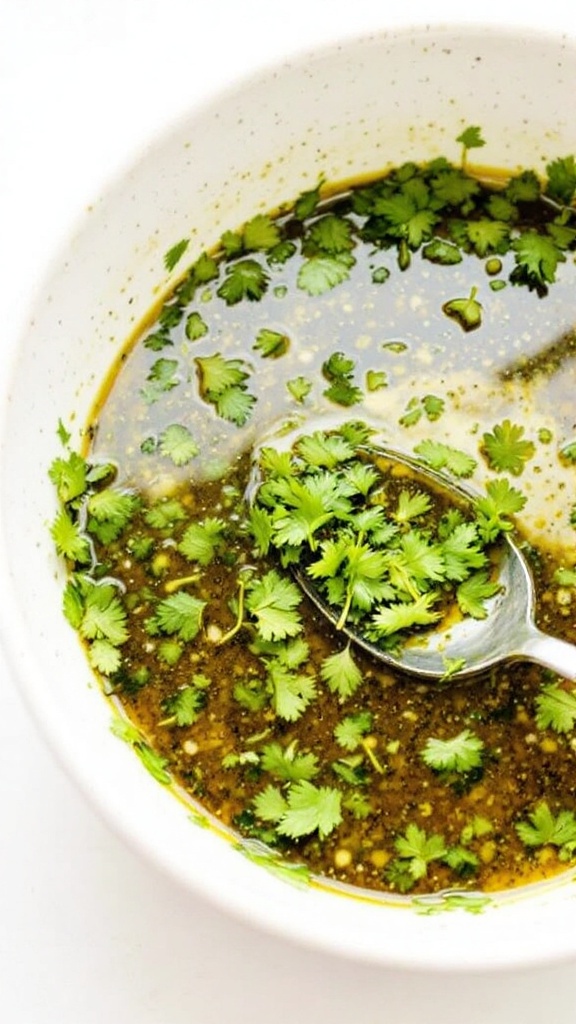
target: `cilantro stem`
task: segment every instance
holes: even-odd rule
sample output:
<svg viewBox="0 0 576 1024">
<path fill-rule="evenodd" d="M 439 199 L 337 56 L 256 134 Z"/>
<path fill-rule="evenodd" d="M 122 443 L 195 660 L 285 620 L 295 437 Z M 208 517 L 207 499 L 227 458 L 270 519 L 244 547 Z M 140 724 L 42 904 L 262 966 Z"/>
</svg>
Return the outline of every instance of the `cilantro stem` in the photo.
<svg viewBox="0 0 576 1024">
<path fill-rule="evenodd" d="M 164 586 L 165 591 L 170 594 L 174 592 L 182 587 L 198 581 L 198 575 L 189 575 L 191 576 L 180 577 L 166 582 Z"/>
<path fill-rule="evenodd" d="M 244 579 L 240 578 L 238 582 L 238 609 L 236 621 L 230 629 L 218 639 L 216 646 L 220 646 L 232 639 L 240 630 L 244 622 L 245 592 L 246 585 Z"/>
<path fill-rule="evenodd" d="M 371 746 L 364 737 L 360 739 L 360 744 L 375 770 L 380 774 L 384 774 L 385 770 Z"/>
</svg>

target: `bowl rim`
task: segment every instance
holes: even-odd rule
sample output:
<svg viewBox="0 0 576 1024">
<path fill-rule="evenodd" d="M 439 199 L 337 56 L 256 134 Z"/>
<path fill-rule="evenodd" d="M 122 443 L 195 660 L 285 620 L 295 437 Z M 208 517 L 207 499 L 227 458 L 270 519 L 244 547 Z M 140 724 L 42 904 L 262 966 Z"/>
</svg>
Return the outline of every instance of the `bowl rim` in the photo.
<svg viewBox="0 0 576 1024">
<path fill-rule="evenodd" d="M 497 962 L 487 949 L 482 959 L 466 950 L 460 938 L 462 920 L 458 918 L 457 928 L 453 927 L 454 916 L 446 914 L 440 932 L 450 937 L 452 956 L 440 946 L 426 951 L 421 949 L 411 957 L 408 944 L 376 950 L 357 936 L 343 937 L 320 920 L 309 919 L 303 933 L 299 902 L 295 897 L 292 911 L 286 904 L 284 916 L 279 920 L 276 907 L 261 902 L 256 910 L 252 892 L 224 892 L 216 879 L 210 886 L 189 875 L 183 880 L 178 864 L 170 861 L 137 830 L 128 826 L 116 807 L 111 807 L 106 790 L 95 785 L 89 764 L 82 759 L 78 743 L 72 740 L 57 710 L 45 695 L 26 644 L 25 629 L 11 603 L 2 504 L 0 504 L 0 644 L 7 665 L 41 734 L 64 769 L 112 829 L 156 867 L 199 896 L 207 896 L 223 909 L 255 925 L 302 944 L 345 956 L 392 966 L 454 971 L 506 968 L 571 960 L 576 956 L 576 935 L 571 939 L 567 928 L 560 929 L 561 942 L 540 930 L 538 950 L 517 949 L 499 950 Z M 384 39 L 388 42 L 417 35 L 422 39 L 456 32 L 470 40 L 516 39 L 518 26 L 501 26 L 447 22 L 440 24 L 394 27 L 358 36 L 348 35 L 320 46 L 299 50 L 288 57 L 291 65 L 334 54 L 343 47 Z M 234 81 L 193 105 L 122 162 L 101 185 L 100 194 L 104 195 L 119 186 L 126 174 L 146 158 L 149 149 L 159 150 L 181 130 L 183 124 L 204 111 L 215 107 L 234 91 L 240 91 L 250 85 L 265 84 L 270 74 L 283 71 L 275 59 Z M 71 235 L 89 228 L 83 213 L 66 233 L 36 286 L 26 308 L 30 316 L 65 260 Z M 25 340 L 27 328 L 22 328 L 14 342 L 4 368 L 0 398 L 2 421 L 0 427 L 0 478 L 4 447 L 4 435 L 9 413 L 9 389 L 18 348 Z M 576 59 L 576 36 L 529 28 L 524 33 L 524 38 L 555 46 L 570 47 Z M 429 932 L 434 942 L 439 928 L 426 926 L 434 918 L 424 916 L 419 919 L 423 932 Z M 464 931 L 470 932 L 469 923 L 480 919 L 468 914 Z M 563 899 L 558 902 L 563 911 L 570 900 Z M 521 897 L 513 904 L 520 907 L 526 897 Z M 521 912 L 520 917 L 529 919 L 529 915 Z"/>
</svg>

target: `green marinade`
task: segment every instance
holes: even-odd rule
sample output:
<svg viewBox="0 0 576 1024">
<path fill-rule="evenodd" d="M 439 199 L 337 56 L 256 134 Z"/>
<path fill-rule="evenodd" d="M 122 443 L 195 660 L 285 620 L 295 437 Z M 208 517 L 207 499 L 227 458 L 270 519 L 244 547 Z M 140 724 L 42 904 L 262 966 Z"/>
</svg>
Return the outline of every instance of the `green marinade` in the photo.
<svg viewBox="0 0 576 1024">
<path fill-rule="evenodd" d="M 491 590 L 487 541 L 453 509 L 437 509 L 434 530 L 417 481 L 399 479 L 393 488 L 368 487 L 365 462 L 333 454 L 344 441 L 353 450 L 372 428 L 451 479 L 470 481 L 490 499 L 483 511 L 515 531 L 534 572 L 540 628 L 576 643 L 576 425 L 573 402 L 576 362 L 573 316 L 576 173 L 572 157 L 552 162 L 543 181 L 529 170 L 512 176 L 473 173 L 467 166 L 470 151 L 483 143 L 477 128 L 462 133 L 463 163 L 406 164 L 370 181 L 312 188 L 276 215 L 258 214 L 199 257 L 125 350 L 98 397 L 83 453 L 70 450 L 67 430 L 59 427 L 64 448 L 49 470 L 60 500 L 51 535 L 69 570 L 63 610 L 85 644 L 89 661 L 124 714 L 115 726 L 161 782 L 174 780 L 224 825 L 329 879 L 374 890 L 419 894 L 454 889 L 494 891 L 554 874 L 574 861 L 576 846 L 576 688 L 535 665 L 506 665 L 470 682 L 425 683 L 389 670 L 351 644 L 304 599 L 290 572 L 308 543 L 334 601 L 345 585 L 325 513 L 331 501 L 344 517 L 353 492 L 360 515 L 364 486 L 368 506 L 355 547 L 365 546 L 346 613 L 358 617 L 362 601 L 386 592 L 371 545 L 389 531 L 395 567 L 394 612 L 382 616 L 387 637 L 410 618 L 408 606 L 446 584 L 446 574 L 468 573 L 459 611 L 481 617 Z M 269 494 L 253 501 L 254 450 L 268 452 Z M 292 429 L 304 438 L 299 455 L 281 454 L 283 435 Z M 168 270 L 183 262 L 188 245 L 183 239 L 165 255 Z"/>
</svg>

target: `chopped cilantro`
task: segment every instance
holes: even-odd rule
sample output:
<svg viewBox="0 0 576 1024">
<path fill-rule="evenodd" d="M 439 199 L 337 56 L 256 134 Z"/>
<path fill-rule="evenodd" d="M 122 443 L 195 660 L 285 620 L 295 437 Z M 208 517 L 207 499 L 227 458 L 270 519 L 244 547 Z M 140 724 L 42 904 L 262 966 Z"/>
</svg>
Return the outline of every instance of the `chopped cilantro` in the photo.
<svg viewBox="0 0 576 1024">
<path fill-rule="evenodd" d="M 487 572 L 480 571 L 469 577 L 459 584 L 456 593 L 458 605 L 463 614 L 479 620 L 488 616 L 485 601 L 494 596 L 500 590 L 500 584 L 490 579 Z"/>
<path fill-rule="evenodd" d="M 64 506 L 58 513 L 51 526 L 51 535 L 56 547 L 57 553 L 71 562 L 82 564 L 90 563 L 92 556 L 92 552 L 89 540 L 78 522 L 72 519 Z"/>
<path fill-rule="evenodd" d="M 314 676 L 307 673 L 298 673 L 286 666 L 278 659 L 273 659 L 269 662 L 267 680 L 272 692 L 272 702 L 274 710 L 279 717 L 291 722 L 296 721 L 303 713 L 316 695 L 316 685 Z"/>
<path fill-rule="evenodd" d="M 481 325 L 482 319 L 482 306 L 476 298 L 477 290 L 474 286 L 467 298 L 457 298 L 450 300 L 444 304 L 442 308 L 444 313 L 450 318 L 455 320 L 462 328 L 466 333 L 476 329 Z"/>
</svg>

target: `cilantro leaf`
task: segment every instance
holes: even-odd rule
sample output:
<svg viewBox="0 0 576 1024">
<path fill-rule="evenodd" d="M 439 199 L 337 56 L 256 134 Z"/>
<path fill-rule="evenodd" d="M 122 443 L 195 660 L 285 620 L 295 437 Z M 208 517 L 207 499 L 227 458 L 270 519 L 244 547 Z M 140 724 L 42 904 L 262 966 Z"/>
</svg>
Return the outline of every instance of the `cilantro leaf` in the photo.
<svg viewBox="0 0 576 1024">
<path fill-rule="evenodd" d="M 218 296 L 224 300 L 227 305 L 234 305 L 245 299 L 252 301 L 257 301 L 262 298 L 268 286 L 269 276 L 260 263 L 253 259 L 243 259 L 227 266 L 225 278 L 217 290 Z"/>
<path fill-rule="evenodd" d="M 333 213 L 329 213 L 319 218 L 312 223 L 305 240 L 304 247 L 305 252 L 315 254 L 319 252 L 334 255 L 348 252 L 354 248 L 355 243 L 352 235 L 353 227 L 352 222 Z"/>
<path fill-rule="evenodd" d="M 244 248 L 249 251 L 254 251 L 259 250 L 266 251 L 275 247 L 281 240 L 281 235 L 279 227 L 268 215 L 262 214 L 257 214 L 244 226 L 243 235 Z"/>
<path fill-rule="evenodd" d="M 524 507 L 526 499 L 522 492 L 511 486 L 506 478 L 500 478 L 487 482 L 485 496 L 479 498 L 476 504 L 477 522 L 480 536 L 485 542 L 489 543 L 496 539 L 501 532 L 510 530 L 513 524 L 510 518 Z"/>
<path fill-rule="evenodd" d="M 229 388 L 235 386 L 242 385 L 248 376 L 248 372 L 245 363 L 239 359 L 227 359 L 218 352 L 204 357 L 196 357 L 195 362 L 198 370 L 200 382 L 200 389 L 203 397 L 219 395 Z"/>
<path fill-rule="evenodd" d="M 274 659 L 269 662 L 267 679 L 272 691 L 272 701 L 275 712 L 279 717 L 291 722 L 297 720 L 302 714 L 316 695 L 316 686 L 314 677 L 308 674 L 297 673 L 283 665 L 278 659 Z"/>
<path fill-rule="evenodd" d="M 522 232 L 518 237 L 512 240 L 511 247 L 514 252 L 516 265 L 510 277 L 512 283 L 521 283 L 540 292 L 545 290 L 547 285 L 555 281 L 557 267 L 559 262 L 565 262 L 566 256 L 553 240 L 537 231 L 531 229 Z"/>
<path fill-rule="evenodd" d="M 204 566 L 208 565 L 214 558 L 223 537 L 225 526 L 224 521 L 217 517 L 208 517 L 201 521 L 192 523 L 187 528 L 178 544 L 178 550 L 189 560 Z"/>
<path fill-rule="evenodd" d="M 360 745 L 365 734 L 370 732 L 373 724 L 373 716 L 371 712 L 367 711 L 361 711 L 346 717 L 339 722 L 334 731 L 334 735 L 339 745 L 345 749 L 352 752 Z"/>
<path fill-rule="evenodd" d="M 510 239 L 510 228 L 507 223 L 486 217 L 451 223 L 451 236 L 467 251 L 473 252 L 481 258 L 493 254 L 503 255 L 508 251 Z"/>
<path fill-rule="evenodd" d="M 105 544 L 117 539 L 130 521 L 140 504 L 138 496 L 129 491 L 123 491 L 110 487 L 95 492 L 89 496 L 87 503 L 88 520 L 87 525 L 88 531 Z"/>
<path fill-rule="evenodd" d="M 567 157 L 555 159 L 546 167 L 547 177 L 546 194 L 552 199 L 567 206 L 572 203 L 576 190 L 576 162 L 573 155 Z"/>
<path fill-rule="evenodd" d="M 303 376 L 299 376 L 286 382 L 286 386 L 293 399 L 299 403 L 303 403 L 312 389 L 312 382 L 307 378 Z"/>
<path fill-rule="evenodd" d="M 294 214 L 297 219 L 303 221 L 310 217 L 315 211 L 320 200 L 322 181 L 320 181 L 318 185 L 313 189 L 308 190 L 304 192 L 299 196 L 294 205 Z"/>
<path fill-rule="evenodd" d="M 186 519 L 186 513 L 180 501 L 176 499 L 164 498 L 157 501 L 146 510 L 144 514 L 144 521 L 152 528 L 161 530 L 172 528 L 176 523 Z"/>
<path fill-rule="evenodd" d="M 206 686 L 197 684 L 183 686 L 171 697 L 164 703 L 164 709 L 170 716 L 159 723 L 163 725 L 176 725 L 180 727 L 190 726 L 197 720 L 206 703 Z"/>
<path fill-rule="evenodd" d="M 317 296 L 325 293 L 348 279 L 351 267 L 356 263 L 354 257 L 345 251 L 334 255 L 321 254 L 310 257 L 302 263 L 297 274 L 297 286 L 311 296 Z"/>
<path fill-rule="evenodd" d="M 337 693 L 342 702 L 354 694 L 363 680 L 362 674 L 351 653 L 350 643 L 343 650 L 328 656 L 322 661 L 320 672 L 321 678 L 327 683 L 331 693 Z"/>
<path fill-rule="evenodd" d="M 48 471 L 50 479 L 55 486 L 59 500 L 64 504 L 71 502 L 85 492 L 87 485 L 87 477 L 88 467 L 86 461 L 73 450 L 66 459 L 59 457 L 53 460 Z"/>
<path fill-rule="evenodd" d="M 513 424 L 509 419 L 505 419 L 502 423 L 495 425 L 492 431 L 483 434 L 481 451 L 491 468 L 497 471 L 508 472 L 515 476 L 521 475 L 526 462 L 530 460 L 535 454 L 535 447 L 533 442 L 524 438 L 524 426 Z"/>
<path fill-rule="evenodd" d="M 255 796 L 253 803 L 254 811 L 257 817 L 264 821 L 276 823 L 280 821 L 285 813 L 287 808 L 287 801 L 279 788 L 271 784 L 269 784 Z"/>
<path fill-rule="evenodd" d="M 213 405 L 221 417 L 242 427 L 250 415 L 256 399 L 246 390 L 250 372 L 244 361 L 239 359 L 227 359 L 218 352 L 208 356 L 195 358 L 198 373 L 200 392 L 203 399 Z"/>
<path fill-rule="evenodd" d="M 72 519 L 65 508 L 61 508 L 51 526 L 51 535 L 56 547 L 58 554 L 72 562 L 83 564 L 90 563 L 92 555 L 91 547 L 86 535 L 78 523 Z"/>
<path fill-rule="evenodd" d="M 244 426 L 250 417 L 257 398 L 243 387 L 235 386 L 226 389 L 215 396 L 211 396 L 212 403 L 220 417 L 239 426 Z"/>
<path fill-rule="evenodd" d="M 181 382 L 178 374 L 178 361 L 173 359 L 159 358 L 151 367 L 146 379 L 146 384 L 141 390 L 141 396 L 149 405 L 159 400 L 162 395 L 176 387 Z"/>
<path fill-rule="evenodd" d="M 246 607 L 255 619 L 259 633 L 264 640 L 276 640 L 297 635 L 301 630 L 301 618 L 298 608 L 301 602 L 301 594 L 298 588 L 291 580 L 284 578 L 275 570 L 269 570 L 263 577 L 249 581 L 246 590 Z"/>
<path fill-rule="evenodd" d="M 398 632 L 410 629 L 416 626 L 424 626 L 432 624 L 440 619 L 440 612 L 434 611 L 431 607 L 435 600 L 435 595 L 431 593 L 425 593 L 415 600 L 404 602 L 398 601 L 382 607 L 373 615 L 370 629 L 379 637 L 386 637 Z"/>
<path fill-rule="evenodd" d="M 425 763 L 436 771 L 453 771 L 464 774 L 481 766 L 484 753 L 484 745 L 481 739 L 468 729 L 465 729 L 450 739 L 443 739 L 432 737 L 428 739 L 421 755 Z"/>
<path fill-rule="evenodd" d="M 446 469 L 455 476 L 465 478 L 471 476 L 477 465 L 476 460 L 467 453 L 432 439 L 425 439 L 414 448 L 414 452 L 428 465 L 436 471 Z"/>
<path fill-rule="evenodd" d="M 268 744 L 263 748 L 260 763 L 263 770 L 268 772 L 278 779 L 287 782 L 295 782 L 303 779 L 309 780 L 315 776 L 319 769 L 317 757 L 311 752 L 298 752 L 295 740 L 284 748 L 277 742 Z"/>
<path fill-rule="evenodd" d="M 189 239 L 183 239 L 174 245 L 165 253 L 163 262 L 165 267 L 168 272 L 171 272 L 187 250 L 189 245 Z"/>
<path fill-rule="evenodd" d="M 342 822 L 341 803 L 341 793 L 332 787 L 317 787 L 305 779 L 291 785 L 288 795 L 286 809 L 278 823 L 277 830 L 280 834 L 295 839 L 312 834 L 317 831 L 320 839 L 324 839 Z"/>
<path fill-rule="evenodd" d="M 571 732 L 576 724 L 576 691 L 566 689 L 556 684 L 552 683 L 543 686 L 539 694 L 536 698 L 536 725 L 542 729 L 551 728 L 560 733 Z"/>
<path fill-rule="evenodd" d="M 182 424 L 173 424 L 166 427 L 162 432 L 159 439 L 159 448 L 162 455 L 168 458 L 177 466 L 184 466 L 199 454 L 199 448 L 188 428 Z"/>
<path fill-rule="evenodd" d="M 472 570 L 480 568 L 485 565 L 488 559 L 486 554 L 481 550 L 479 537 L 474 523 L 462 522 L 454 526 L 443 541 L 442 548 L 446 579 L 464 581 Z"/>
<path fill-rule="evenodd" d="M 459 246 L 442 238 L 435 238 L 422 247 L 422 256 L 431 262 L 445 266 L 455 265 L 461 262 L 463 258 Z"/>
<path fill-rule="evenodd" d="M 105 639 L 115 646 L 122 645 L 128 639 L 127 620 L 127 614 L 116 587 L 111 584 L 95 584 L 87 581 L 85 585 L 83 614 L 79 627 L 80 635 L 89 640 Z"/>
<path fill-rule="evenodd" d="M 484 602 L 495 595 L 501 587 L 497 582 L 490 580 L 486 572 L 481 571 L 473 574 L 459 584 L 456 593 L 458 605 L 463 614 L 468 615 L 478 620 L 483 619 L 487 616 L 487 610 Z"/>
<path fill-rule="evenodd" d="M 528 821 L 517 822 L 516 831 L 524 844 L 531 847 L 552 845 L 560 848 L 561 859 L 566 859 L 571 856 L 576 848 L 576 818 L 573 812 L 565 810 L 560 811 L 557 816 L 553 815 L 547 803 L 543 801 L 528 815 Z"/>
<path fill-rule="evenodd" d="M 253 346 L 264 358 L 277 358 L 286 354 L 289 348 L 290 341 L 287 335 L 267 328 L 264 328 L 259 331 Z"/>
<path fill-rule="evenodd" d="M 468 126 L 455 140 L 462 145 L 464 151 L 474 148 L 480 148 L 485 145 L 485 141 L 482 137 L 480 126 Z"/>
<path fill-rule="evenodd" d="M 322 373 L 329 385 L 324 392 L 325 397 L 342 406 L 350 406 L 360 401 L 363 397 L 361 389 L 354 384 L 353 377 L 355 366 L 354 361 L 341 352 L 334 352 L 322 363 Z"/>
<path fill-rule="evenodd" d="M 207 602 L 191 595 L 184 591 L 179 591 L 158 603 L 155 612 L 154 621 L 160 631 L 170 635 L 176 635 L 184 642 L 195 638 L 201 627 L 203 612 Z"/>
<path fill-rule="evenodd" d="M 209 330 L 208 326 L 198 311 L 193 311 L 188 316 L 186 321 L 185 330 L 186 337 L 191 341 L 195 341 L 207 335 Z"/>
<path fill-rule="evenodd" d="M 316 431 L 312 434 L 303 436 L 296 442 L 296 451 L 311 467 L 333 469 L 352 458 L 355 454 L 354 447 L 340 434 L 329 435 L 321 431 Z"/>
<path fill-rule="evenodd" d="M 435 860 L 441 859 L 447 852 L 446 844 L 442 836 L 438 834 L 429 834 L 411 822 L 407 827 L 404 834 L 397 837 L 395 841 L 395 846 L 400 859 L 406 861 L 406 868 L 414 882 L 426 876 L 429 864 Z"/>
</svg>

